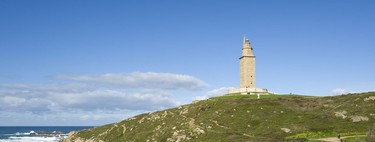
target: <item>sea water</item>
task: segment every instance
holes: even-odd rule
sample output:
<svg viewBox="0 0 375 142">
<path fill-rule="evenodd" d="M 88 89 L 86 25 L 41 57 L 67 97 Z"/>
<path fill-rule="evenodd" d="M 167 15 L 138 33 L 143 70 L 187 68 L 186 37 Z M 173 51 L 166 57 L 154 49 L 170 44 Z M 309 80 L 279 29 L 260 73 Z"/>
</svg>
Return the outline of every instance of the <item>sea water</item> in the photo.
<svg viewBox="0 0 375 142">
<path fill-rule="evenodd" d="M 85 129 L 94 128 L 91 126 L 0 126 L 0 142 L 57 142 L 67 136 L 68 133 L 72 131 L 76 131 Z M 62 134 L 58 133 L 62 131 Z"/>
</svg>

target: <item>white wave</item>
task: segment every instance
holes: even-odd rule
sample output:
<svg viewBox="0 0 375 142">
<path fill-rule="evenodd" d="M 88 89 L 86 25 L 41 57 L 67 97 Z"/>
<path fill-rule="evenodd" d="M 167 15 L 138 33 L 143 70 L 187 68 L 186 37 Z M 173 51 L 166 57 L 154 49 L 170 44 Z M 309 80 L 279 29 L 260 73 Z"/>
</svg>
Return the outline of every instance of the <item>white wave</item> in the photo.
<svg viewBox="0 0 375 142">
<path fill-rule="evenodd" d="M 57 142 L 62 139 L 64 138 L 62 137 L 10 137 L 7 139 L 0 139 L 0 142 Z"/>
<path fill-rule="evenodd" d="M 19 136 L 26 135 L 35 134 L 35 132 L 33 131 L 24 133 L 17 132 L 13 134 L 2 134 L 5 135 L 15 135 Z"/>
</svg>

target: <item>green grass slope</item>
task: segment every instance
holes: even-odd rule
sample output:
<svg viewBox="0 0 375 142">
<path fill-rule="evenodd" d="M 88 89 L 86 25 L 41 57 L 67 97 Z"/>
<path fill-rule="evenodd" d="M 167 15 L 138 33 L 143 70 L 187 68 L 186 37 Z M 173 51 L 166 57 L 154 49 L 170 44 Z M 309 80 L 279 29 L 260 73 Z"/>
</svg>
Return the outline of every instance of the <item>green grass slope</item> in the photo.
<svg viewBox="0 0 375 142">
<path fill-rule="evenodd" d="M 352 94 L 328 97 L 313 97 L 293 95 L 273 95 L 263 96 L 259 99 L 254 95 L 229 95 L 217 97 L 172 109 L 139 115 L 117 123 L 102 126 L 87 130 L 71 133 L 69 137 L 62 142 L 79 141 L 96 141 L 115 142 L 132 141 L 136 142 L 140 141 L 145 142 L 150 141 L 210 141 L 214 142 L 225 141 L 291 141 L 315 140 L 322 137 L 335 137 L 339 132 L 341 136 L 360 135 L 365 135 L 375 122 L 375 91 L 370 93 Z"/>
</svg>

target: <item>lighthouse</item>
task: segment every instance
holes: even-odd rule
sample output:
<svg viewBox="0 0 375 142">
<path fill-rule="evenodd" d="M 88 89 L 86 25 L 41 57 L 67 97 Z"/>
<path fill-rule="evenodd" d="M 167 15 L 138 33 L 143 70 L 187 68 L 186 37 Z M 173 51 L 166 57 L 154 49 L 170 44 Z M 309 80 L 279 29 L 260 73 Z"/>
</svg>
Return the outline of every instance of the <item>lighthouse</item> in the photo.
<svg viewBox="0 0 375 142">
<path fill-rule="evenodd" d="M 242 54 L 240 58 L 239 57 L 240 63 L 240 88 L 236 88 L 228 90 L 228 94 L 237 94 L 239 93 L 244 95 L 245 94 L 259 94 L 257 95 L 264 94 L 269 94 L 268 90 L 263 88 L 256 88 L 256 78 L 255 74 L 256 70 L 256 58 L 253 52 L 253 48 L 251 45 L 250 40 L 245 37 L 244 36 L 242 50 Z"/>
<path fill-rule="evenodd" d="M 238 59 L 240 59 L 240 88 L 256 88 L 255 85 L 255 60 L 256 58 L 253 53 L 253 49 L 249 40 L 244 37 L 243 42 L 242 52 L 242 56 Z"/>
</svg>

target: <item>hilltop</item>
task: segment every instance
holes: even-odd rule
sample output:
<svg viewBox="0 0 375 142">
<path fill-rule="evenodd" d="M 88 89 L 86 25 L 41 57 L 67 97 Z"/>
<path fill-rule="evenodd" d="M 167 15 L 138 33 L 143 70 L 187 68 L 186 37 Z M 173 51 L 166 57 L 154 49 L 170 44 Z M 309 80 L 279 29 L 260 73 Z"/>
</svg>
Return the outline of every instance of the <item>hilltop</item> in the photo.
<svg viewBox="0 0 375 142">
<path fill-rule="evenodd" d="M 187 105 L 161 111 L 150 113 L 142 114 L 117 123 L 105 125 L 91 129 L 70 133 L 69 137 L 62 142 L 81 141 L 91 142 L 102 141 L 108 142 L 129 141 L 207 141 L 297 141 L 311 140 L 326 137 L 335 137 L 339 132 L 341 136 L 358 135 L 365 135 L 366 133 L 375 122 L 375 92 L 351 94 L 338 96 L 318 97 L 295 95 L 264 95 L 259 99 L 254 95 L 228 95 L 212 98 Z"/>
</svg>

